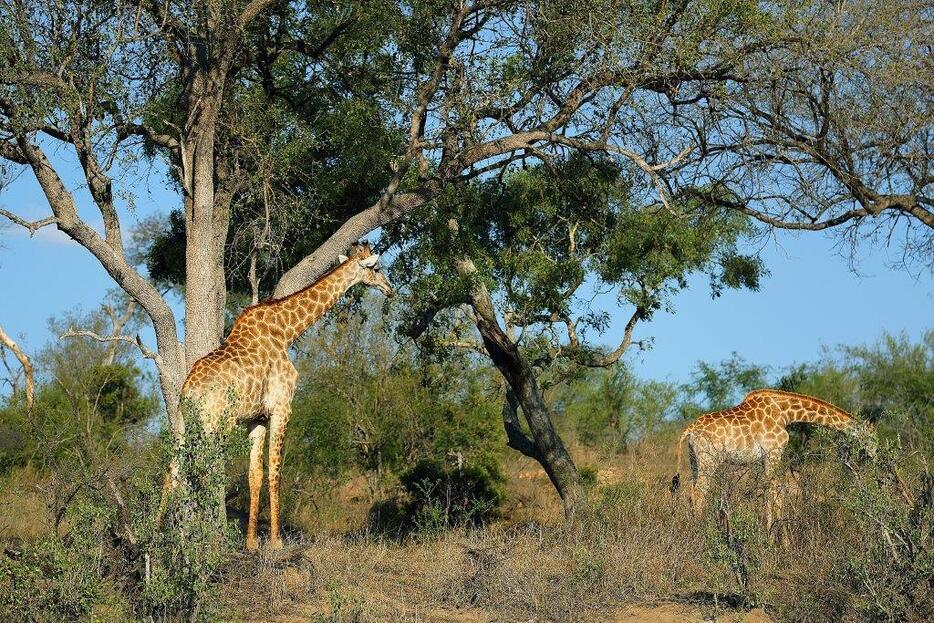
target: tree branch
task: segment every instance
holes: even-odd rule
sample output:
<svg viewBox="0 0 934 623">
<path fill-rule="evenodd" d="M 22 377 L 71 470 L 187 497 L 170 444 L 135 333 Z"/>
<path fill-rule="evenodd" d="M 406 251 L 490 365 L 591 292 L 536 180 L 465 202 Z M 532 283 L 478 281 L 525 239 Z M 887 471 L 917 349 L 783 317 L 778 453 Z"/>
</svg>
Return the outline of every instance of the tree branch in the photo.
<svg viewBox="0 0 934 623">
<path fill-rule="evenodd" d="M 4 346 L 13 352 L 14 356 L 19 360 L 24 372 L 26 385 L 25 390 L 26 403 L 27 413 L 31 413 L 33 408 L 35 388 L 34 379 L 34 370 L 31 361 L 14 340 L 0 327 L 0 345 Z"/>
<path fill-rule="evenodd" d="M 430 184 L 425 184 L 421 190 L 395 195 L 385 206 L 378 202 L 347 220 L 344 224 L 311 254 L 304 258 L 281 277 L 274 290 L 273 297 L 280 298 L 293 293 L 308 285 L 327 270 L 338 255 L 372 231 L 392 221 L 426 203 L 435 193 Z"/>
<path fill-rule="evenodd" d="M 71 328 L 60 336 L 59 339 L 79 337 L 87 337 L 105 343 L 118 341 L 127 343 L 133 345 L 139 350 L 143 357 L 155 361 L 158 365 L 161 361 L 159 354 L 154 352 L 144 345 L 139 335 L 134 338 L 124 335 L 119 335 L 103 336 L 94 332 L 86 330 L 78 330 Z"/>
<path fill-rule="evenodd" d="M 0 215 L 8 219 L 14 223 L 26 229 L 30 232 L 30 236 L 34 235 L 38 229 L 49 225 L 58 223 L 58 218 L 53 215 L 45 218 L 34 221 L 27 221 L 15 214 L 4 209 L 0 208 Z"/>
<path fill-rule="evenodd" d="M 646 316 L 644 307 L 637 307 L 625 326 L 623 338 L 617 348 L 610 352 L 600 357 L 575 357 L 576 361 L 581 365 L 593 368 L 605 368 L 610 366 L 617 362 L 633 343 L 632 338 L 634 329 L 637 323 Z"/>
<path fill-rule="evenodd" d="M 17 140 L 20 151 L 26 158 L 57 220 L 57 227 L 91 252 L 123 290 L 140 304 L 152 321 L 158 343 L 159 355 L 156 361 L 163 393 L 171 422 L 180 430 L 183 425 L 177 409 L 181 387 L 187 369 L 182 345 L 179 342 L 174 314 L 157 289 L 131 266 L 124 255 L 120 253 L 79 217 L 73 197 L 66 187 L 41 148 L 28 141 L 24 135 L 18 135 Z"/>
<path fill-rule="evenodd" d="M 504 427 L 507 437 L 507 446 L 530 458 L 540 461 L 540 454 L 536 448 L 533 440 L 523 432 L 518 418 L 519 403 L 512 389 L 507 385 L 505 389 L 505 395 L 502 413 Z"/>
</svg>

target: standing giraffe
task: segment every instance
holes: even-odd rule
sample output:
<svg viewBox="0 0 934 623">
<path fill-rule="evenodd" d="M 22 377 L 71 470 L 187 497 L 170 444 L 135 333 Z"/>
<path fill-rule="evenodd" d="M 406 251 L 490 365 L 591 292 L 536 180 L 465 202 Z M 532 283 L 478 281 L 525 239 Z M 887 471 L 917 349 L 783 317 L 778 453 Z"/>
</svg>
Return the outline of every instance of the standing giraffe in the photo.
<svg viewBox="0 0 934 623">
<path fill-rule="evenodd" d="M 712 484 L 715 471 L 722 463 L 743 464 L 762 462 L 767 481 L 773 476 L 789 438 L 786 428 L 789 423 L 802 422 L 815 424 L 835 429 L 854 432 L 860 429 L 860 422 L 838 407 L 819 399 L 796 393 L 767 389 L 758 389 L 749 393 L 739 405 L 703 415 L 685 429 L 678 442 L 677 464 L 680 471 L 683 442 L 688 441 L 693 481 L 691 499 L 695 511 L 701 509 Z M 770 483 L 766 506 L 766 525 L 771 530 L 772 520 L 772 506 L 779 503 L 775 490 Z M 680 486 L 680 472 L 672 479 L 672 491 Z"/>
<path fill-rule="evenodd" d="M 373 253 L 368 243 L 354 245 L 350 258 L 340 256 L 338 265 L 308 287 L 284 298 L 270 300 L 246 308 L 237 318 L 223 345 L 196 361 L 183 386 L 182 395 L 196 405 L 206 433 L 241 423 L 248 427 L 251 445 L 249 469 L 250 506 L 246 542 L 247 549 L 255 550 L 258 544 L 256 534 L 259 502 L 263 473 L 262 459 L 267 427 L 269 431 L 268 481 L 270 510 L 270 547 L 281 547 L 279 516 L 280 512 L 279 494 L 282 446 L 298 374 L 288 354 L 289 346 L 325 313 L 353 284 L 362 283 L 378 288 L 387 296 L 393 296 L 392 288 L 379 268 L 378 255 Z M 178 482 L 177 466 L 174 461 L 163 490 L 163 510 L 166 503 L 166 493 Z"/>
</svg>

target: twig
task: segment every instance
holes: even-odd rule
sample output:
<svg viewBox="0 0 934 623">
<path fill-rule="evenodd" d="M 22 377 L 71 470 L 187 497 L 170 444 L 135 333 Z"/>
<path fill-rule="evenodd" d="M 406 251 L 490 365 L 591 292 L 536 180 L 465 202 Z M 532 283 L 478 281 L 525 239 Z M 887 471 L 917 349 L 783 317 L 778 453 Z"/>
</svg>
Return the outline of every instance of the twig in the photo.
<svg viewBox="0 0 934 623">
<path fill-rule="evenodd" d="M 49 225 L 58 223 L 58 218 L 54 216 L 50 216 L 45 218 L 34 221 L 28 221 L 9 211 L 4 209 L 0 209 L 0 214 L 16 224 L 26 229 L 30 232 L 30 236 L 34 236 L 36 231 L 41 228 Z"/>
<path fill-rule="evenodd" d="M 73 328 L 59 336 L 60 340 L 67 337 L 88 337 L 96 340 L 100 342 L 122 341 L 133 345 L 139 350 L 143 357 L 159 363 L 160 359 L 159 355 L 144 345 L 138 333 L 134 338 L 125 335 L 103 336 L 94 332 L 85 330 L 77 330 Z"/>
</svg>

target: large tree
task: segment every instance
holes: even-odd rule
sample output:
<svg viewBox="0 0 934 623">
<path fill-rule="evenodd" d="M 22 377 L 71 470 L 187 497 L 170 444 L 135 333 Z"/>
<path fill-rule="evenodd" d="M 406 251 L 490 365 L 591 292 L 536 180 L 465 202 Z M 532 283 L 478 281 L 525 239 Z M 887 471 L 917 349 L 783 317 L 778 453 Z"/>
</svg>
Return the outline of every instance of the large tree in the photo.
<svg viewBox="0 0 934 623">
<path fill-rule="evenodd" d="M 930 12 L 910 2 L 768 3 L 745 1 L 507 0 L 316 3 L 282 0 L 142 0 L 120 3 L 101 0 L 2 0 L 0 15 L 0 157 L 31 170 L 52 210 L 50 216 L 33 222 L 5 209 L 2 214 L 30 230 L 54 225 L 88 250 L 148 315 L 156 332 L 156 348 L 144 352 L 156 362 L 172 426 L 181 434 L 178 393 L 190 365 L 221 342 L 229 281 L 234 235 L 247 232 L 247 257 L 270 251 L 264 287 L 278 297 L 295 291 L 319 276 L 352 241 L 434 200 L 454 183 L 491 175 L 524 161 L 549 162 L 567 150 L 610 154 L 637 167 L 644 203 L 656 205 L 676 222 L 683 217 L 674 198 L 689 197 L 760 218 L 775 226 L 818 229 L 844 224 L 859 226 L 878 215 L 912 225 L 912 249 L 929 249 L 931 237 L 930 183 Z M 184 339 L 160 289 L 129 259 L 124 245 L 127 198 L 139 192 L 124 175 L 127 161 L 142 154 L 161 157 L 182 195 L 178 226 L 184 234 Z M 76 159 L 103 223 L 102 232 L 93 227 L 49 154 L 61 146 Z M 367 187 L 320 193 L 319 173 L 351 170 Z M 311 233 L 292 242 L 298 223 Z M 243 268 L 256 291 L 261 277 Z"/>
<path fill-rule="evenodd" d="M 619 361 L 636 340 L 637 327 L 667 305 L 692 273 L 709 273 L 715 294 L 727 287 L 757 288 L 762 268 L 758 259 L 742 254 L 737 244 L 752 231 L 747 217 L 735 211 L 698 202 L 693 197 L 675 198 L 670 205 L 682 215 L 674 219 L 663 206 L 646 206 L 631 196 L 633 172 L 604 158 L 576 157 L 526 169 L 450 191 L 442 198 L 393 227 L 389 238 L 398 240 L 401 252 L 393 268 L 395 282 L 408 284 L 412 293 L 404 330 L 431 349 L 450 346 L 472 349 L 487 356 L 507 382 L 503 418 L 509 446 L 540 463 L 557 489 L 570 516 L 578 505 L 582 492 L 574 463 L 557 433 L 543 392 L 589 368 L 607 368 Z M 605 349 L 601 336 L 618 308 L 628 317 L 617 344 Z"/>
</svg>

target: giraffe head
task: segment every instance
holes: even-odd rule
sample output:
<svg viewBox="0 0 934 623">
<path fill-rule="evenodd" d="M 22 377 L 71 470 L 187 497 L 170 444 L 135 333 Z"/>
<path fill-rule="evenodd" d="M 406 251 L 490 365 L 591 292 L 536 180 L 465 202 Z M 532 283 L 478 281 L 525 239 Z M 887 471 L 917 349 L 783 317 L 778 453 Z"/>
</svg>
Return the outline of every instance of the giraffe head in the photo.
<svg viewBox="0 0 934 623">
<path fill-rule="evenodd" d="M 352 247 L 350 257 L 342 255 L 338 258 L 342 264 L 347 263 L 353 272 L 352 277 L 353 283 L 362 283 L 378 289 L 387 297 L 393 297 L 394 291 L 380 268 L 379 261 L 379 255 L 373 252 L 368 242 L 357 243 Z"/>
</svg>

